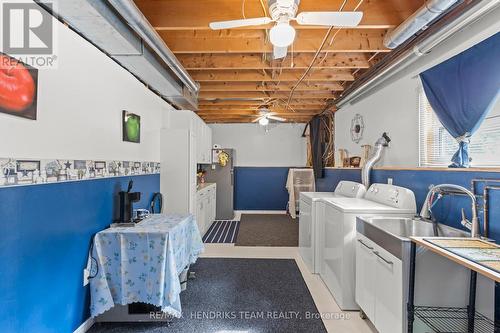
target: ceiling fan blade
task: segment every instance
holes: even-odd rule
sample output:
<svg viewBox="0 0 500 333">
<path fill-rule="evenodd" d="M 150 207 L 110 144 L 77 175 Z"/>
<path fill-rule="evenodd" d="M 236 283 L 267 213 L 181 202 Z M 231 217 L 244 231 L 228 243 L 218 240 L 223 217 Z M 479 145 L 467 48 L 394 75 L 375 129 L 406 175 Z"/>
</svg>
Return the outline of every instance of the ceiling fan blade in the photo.
<svg viewBox="0 0 500 333">
<path fill-rule="evenodd" d="M 297 23 L 301 25 L 321 25 L 325 26 L 346 27 L 353 27 L 357 26 L 360 22 L 363 16 L 363 12 L 303 12 L 298 14 L 296 18 Z"/>
<path fill-rule="evenodd" d="M 260 119 L 264 118 L 267 116 L 263 115 L 261 116 L 260 116 L 253 120 L 252 123 L 255 123 L 260 121 Z"/>
<path fill-rule="evenodd" d="M 273 49 L 273 59 L 281 59 L 286 57 L 287 53 L 287 47 L 280 47 L 274 46 Z"/>
<path fill-rule="evenodd" d="M 286 121 L 286 119 L 284 118 L 279 117 L 271 115 L 268 115 L 267 118 L 270 119 L 282 122 Z"/>
<path fill-rule="evenodd" d="M 234 28 L 242 27 L 259 25 L 263 25 L 271 23 L 273 21 L 271 18 L 267 17 L 263 17 L 259 18 L 255 18 L 235 20 L 226 21 L 212 22 L 208 26 L 213 30 L 227 29 Z"/>
</svg>

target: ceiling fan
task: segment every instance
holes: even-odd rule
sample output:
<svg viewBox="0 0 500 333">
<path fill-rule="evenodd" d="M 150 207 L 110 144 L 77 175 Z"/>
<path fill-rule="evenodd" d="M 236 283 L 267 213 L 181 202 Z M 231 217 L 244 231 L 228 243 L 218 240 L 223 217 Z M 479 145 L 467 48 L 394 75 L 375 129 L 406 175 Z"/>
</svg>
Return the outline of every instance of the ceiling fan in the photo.
<svg viewBox="0 0 500 333">
<path fill-rule="evenodd" d="M 271 17 L 266 17 L 243 19 L 215 22 L 208 24 L 212 30 L 228 29 L 251 26 L 264 25 L 274 22 L 276 23 L 270 30 L 269 35 L 270 41 L 273 45 L 273 55 L 274 59 L 284 58 L 287 54 L 288 47 L 293 43 L 296 33 L 294 28 L 290 25 L 290 21 L 294 20 L 300 25 L 314 25 L 344 27 L 354 27 L 358 25 L 362 18 L 363 12 L 338 12 L 334 11 L 328 12 L 302 12 L 297 15 L 298 7 L 301 0 L 268 0 L 269 10 Z"/>
<path fill-rule="evenodd" d="M 274 120 L 279 122 L 283 122 L 287 119 L 276 116 L 274 116 L 278 113 L 272 112 L 267 108 L 263 108 L 258 110 L 260 115 L 255 119 L 251 122 L 256 123 L 257 121 L 260 125 L 264 126 L 268 125 L 270 120 Z"/>
</svg>

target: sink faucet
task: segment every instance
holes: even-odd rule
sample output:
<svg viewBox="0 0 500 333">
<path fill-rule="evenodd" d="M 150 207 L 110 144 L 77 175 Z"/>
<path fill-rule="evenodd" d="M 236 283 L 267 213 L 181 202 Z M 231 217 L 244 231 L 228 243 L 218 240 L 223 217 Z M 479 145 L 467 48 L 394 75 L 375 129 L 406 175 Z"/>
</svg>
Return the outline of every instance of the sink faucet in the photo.
<svg viewBox="0 0 500 333">
<path fill-rule="evenodd" d="M 440 195 L 451 194 L 455 192 L 459 192 L 467 195 L 471 198 L 472 204 L 472 217 L 471 222 L 467 220 L 463 211 L 461 224 L 471 231 L 471 237 L 480 237 L 478 216 L 477 211 L 476 198 L 474 194 L 469 190 L 461 186 L 453 184 L 440 184 L 431 187 L 427 195 L 423 206 L 419 215 L 423 218 L 429 219 L 431 216 L 431 212 L 432 204 L 430 201 L 432 195 L 436 194 L 436 193 Z"/>
</svg>

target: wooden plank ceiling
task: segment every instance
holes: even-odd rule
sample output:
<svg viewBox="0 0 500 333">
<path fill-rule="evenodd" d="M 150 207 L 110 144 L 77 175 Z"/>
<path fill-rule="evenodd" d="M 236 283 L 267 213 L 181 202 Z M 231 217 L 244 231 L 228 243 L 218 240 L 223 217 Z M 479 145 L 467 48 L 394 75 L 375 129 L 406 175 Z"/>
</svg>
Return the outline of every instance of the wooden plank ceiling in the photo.
<svg viewBox="0 0 500 333">
<path fill-rule="evenodd" d="M 278 61 L 272 60 L 272 46 L 269 41 L 268 32 L 271 25 L 216 31 L 209 30 L 208 24 L 213 21 L 269 16 L 267 0 L 263 0 L 265 12 L 260 0 L 135 0 L 138 6 L 191 75 L 201 86 L 198 114 L 208 123 L 223 123 L 250 122 L 256 118 L 260 107 L 267 107 L 290 122 L 308 122 L 314 115 L 333 109 L 336 97 L 358 77 L 390 51 L 383 46 L 384 35 L 399 24 L 423 4 L 424 0 L 348 0 L 344 10 L 353 10 L 357 7 L 364 15 L 360 25 L 354 29 L 333 29 L 328 37 L 327 42 L 307 75 L 301 83 L 296 85 L 311 63 L 328 30 L 326 27 L 293 25 L 297 31 L 295 41 L 286 58 Z M 343 0 L 301 0 L 298 11 L 337 11 L 341 7 Z M 290 91 L 297 85 L 292 96 Z"/>
</svg>

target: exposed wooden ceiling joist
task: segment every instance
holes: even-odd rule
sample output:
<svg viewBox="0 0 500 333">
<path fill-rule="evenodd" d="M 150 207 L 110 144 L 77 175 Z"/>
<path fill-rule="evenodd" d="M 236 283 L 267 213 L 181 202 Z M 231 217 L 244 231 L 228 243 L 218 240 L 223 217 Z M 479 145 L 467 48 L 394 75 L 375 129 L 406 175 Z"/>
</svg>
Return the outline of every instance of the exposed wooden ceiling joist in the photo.
<svg viewBox="0 0 500 333">
<path fill-rule="evenodd" d="M 314 111 L 319 110 L 324 110 L 324 104 L 311 105 L 292 105 L 290 109 L 282 105 L 241 105 L 219 106 L 201 106 L 198 111 L 201 112 L 213 112 L 217 113 L 218 112 L 223 113 L 227 111 L 237 110 L 238 111 L 252 111 L 257 109 L 260 107 L 264 108 L 265 107 L 273 111 L 277 111 L 284 112 L 292 110 L 299 111 L 306 110 L 310 110 Z"/>
<path fill-rule="evenodd" d="M 186 69 L 191 70 L 220 70 L 243 69 L 280 69 L 284 70 L 295 69 L 306 69 L 312 61 L 314 55 L 309 53 L 296 53 L 282 61 L 273 61 L 271 54 L 267 54 L 265 59 L 262 54 L 250 54 L 179 54 L 177 57 Z M 323 53 L 319 60 L 315 64 L 312 68 L 333 69 L 345 69 L 370 68 L 369 60 L 371 53 L 339 53 L 329 54 Z"/>
<path fill-rule="evenodd" d="M 252 118 L 239 117 L 237 118 L 210 119 L 206 119 L 202 118 L 206 123 L 211 124 L 235 124 L 256 123 L 256 127 L 259 124 L 254 121 L 256 119 Z M 287 123 L 304 124 L 308 122 L 313 118 L 311 117 L 307 118 L 287 119 L 282 123 Z"/>
<path fill-rule="evenodd" d="M 199 100 L 199 107 L 202 108 L 212 106 L 255 106 L 264 105 L 264 103 L 260 100 L 253 100 L 255 101 L 247 100 L 236 100 L 238 99 L 228 100 L 215 99 L 213 100 Z M 292 99 L 289 104 L 294 107 L 298 106 L 319 105 L 324 105 L 324 100 L 318 99 L 308 99 L 302 100 L 296 99 Z M 269 100 L 265 105 L 281 105 L 286 104 L 287 100 Z"/>
<path fill-rule="evenodd" d="M 221 98 L 261 98 L 264 100 L 270 98 L 288 99 L 290 93 L 284 92 L 202 92 L 198 95 L 200 100 L 206 99 Z M 316 92 L 297 92 L 293 94 L 294 98 L 301 99 L 332 99 L 336 96 L 331 92 L 322 92 L 318 91 Z"/>
<path fill-rule="evenodd" d="M 295 82 L 303 75 L 303 70 L 294 70 L 284 71 L 273 75 L 265 71 L 253 70 L 223 70 L 214 72 L 204 71 L 191 71 L 191 76 L 197 81 L 202 82 L 215 82 L 220 81 L 224 82 L 233 81 L 239 82 L 241 81 L 248 82 L 265 82 L 269 81 L 278 82 Z M 341 81 L 353 81 L 354 77 L 350 71 L 346 70 L 330 70 L 320 69 L 312 71 L 307 77 L 306 81 L 324 81 L 328 82 Z"/>
<path fill-rule="evenodd" d="M 235 112 L 229 113 L 215 114 L 199 112 L 197 114 L 204 116 L 202 117 L 211 118 L 219 118 L 217 117 L 224 118 L 229 118 L 240 115 L 245 117 L 256 116 L 260 115 L 261 114 L 257 111 L 246 111 L 242 112 Z M 305 117 L 315 115 L 321 112 L 293 112 L 287 111 L 289 112 L 276 113 L 277 115 L 285 117 Z"/>
<path fill-rule="evenodd" d="M 164 39 L 171 50 L 176 54 L 207 53 L 271 53 L 273 50 L 273 46 L 268 40 L 264 31 L 260 30 L 225 30 L 221 31 L 164 31 L 160 32 L 160 36 Z M 327 52 L 344 52 L 348 53 L 371 52 L 390 52 L 383 44 L 383 38 L 387 30 L 359 30 L 341 30 L 335 38 L 335 42 L 331 44 L 327 43 L 322 51 Z M 315 53 L 319 47 L 324 37 L 325 32 L 320 30 L 305 30 L 297 32 L 296 39 L 292 47 L 294 52 L 303 53 Z M 249 31 L 253 33 L 246 35 L 245 33 Z"/>
<path fill-rule="evenodd" d="M 272 82 L 264 83 L 230 82 L 203 82 L 201 85 L 201 92 L 210 91 L 239 91 L 243 92 L 256 91 L 291 91 L 293 87 L 293 84 L 276 84 Z M 296 89 L 296 91 L 343 91 L 343 87 L 340 83 L 334 82 L 315 83 L 306 82 L 299 85 Z"/>
<path fill-rule="evenodd" d="M 135 2 L 155 28 L 159 30 L 184 30 L 188 29 L 209 30 L 208 24 L 214 21 L 231 20 L 243 18 L 242 0 L 182 0 L 135 0 Z M 399 24 L 422 4 L 422 1 L 380 0 L 365 0 L 360 9 L 365 13 L 360 27 L 364 29 L 368 27 L 381 28 L 391 28 Z M 339 0 L 302 0 L 299 7 L 299 11 L 335 11 L 339 9 L 343 1 Z M 263 17 L 264 13 L 258 0 L 247 1 L 244 5 L 245 17 Z M 345 10 L 352 10 L 358 1 L 348 1 Z M 315 28 L 324 29 L 324 27 L 314 27 L 298 26 L 297 29 L 310 29 Z"/>
<path fill-rule="evenodd" d="M 272 60 L 272 46 L 269 41 L 268 30 L 272 25 L 213 31 L 207 26 L 211 22 L 269 15 L 267 7 L 265 13 L 259 0 L 135 0 L 135 2 L 193 78 L 200 83 L 199 114 L 208 122 L 234 123 L 251 121 L 258 108 L 267 107 L 274 112 L 286 113 L 289 122 L 303 122 L 331 107 L 336 97 L 389 52 L 383 45 L 383 39 L 388 30 L 397 26 L 423 4 L 425 0 L 347 0 L 344 11 L 352 10 L 360 3 L 358 10 L 363 11 L 363 19 L 358 27 L 351 29 L 334 29 L 308 74 L 300 84 L 296 85 L 310 65 L 327 31 L 327 27 L 309 26 L 300 26 L 292 22 L 297 32 L 295 41 L 284 60 Z M 346 0 L 300 0 L 299 11 L 337 11 Z M 292 100 L 287 103 L 291 91 L 294 91 Z M 262 0 L 266 6 L 268 0 Z M 241 8 L 244 3 L 244 14 Z"/>
<path fill-rule="evenodd" d="M 253 116 L 244 116 L 222 117 L 214 118 L 206 117 L 202 117 L 205 121 L 209 123 L 220 122 L 250 122 L 254 121 L 257 117 L 257 115 Z M 310 115 L 311 116 L 293 117 L 285 118 L 285 122 L 294 122 L 301 123 L 310 121 L 314 116 Z"/>
</svg>

